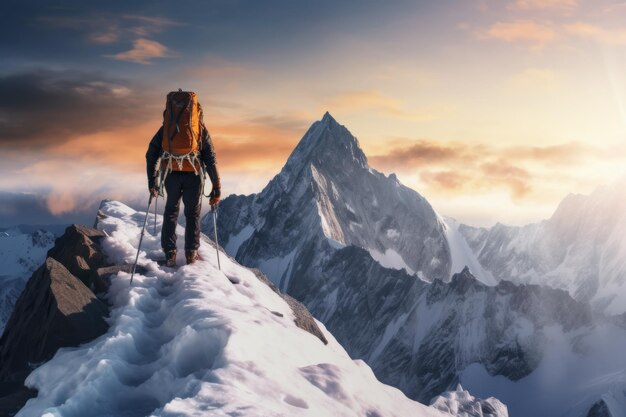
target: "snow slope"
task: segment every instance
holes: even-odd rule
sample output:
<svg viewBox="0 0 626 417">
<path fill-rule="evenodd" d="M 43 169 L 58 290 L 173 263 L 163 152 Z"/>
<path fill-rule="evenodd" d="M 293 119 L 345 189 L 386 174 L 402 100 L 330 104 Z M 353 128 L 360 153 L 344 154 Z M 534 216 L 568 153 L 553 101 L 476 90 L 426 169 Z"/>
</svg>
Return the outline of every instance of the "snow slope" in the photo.
<svg viewBox="0 0 626 417">
<path fill-rule="evenodd" d="M 159 238 L 147 232 L 139 260 L 148 269 L 145 275 L 135 274 L 133 285 L 129 287 L 129 274 L 121 272 L 113 278 L 109 296 L 112 307 L 109 332 L 82 347 L 63 349 L 29 376 L 26 383 L 39 391 L 38 397 L 29 401 L 17 416 L 75 417 L 90 416 L 315 416 L 390 416 L 443 417 L 449 415 L 408 399 L 398 390 L 378 382 L 369 368 L 361 361 L 353 361 L 329 333 L 323 330 L 330 344 L 325 345 L 316 337 L 295 326 L 290 306 L 252 273 L 222 253 L 221 261 L 222 271 L 218 271 L 214 248 L 205 237 L 199 251 L 204 260 L 175 270 L 160 267 L 149 258 L 159 256 Z M 102 204 L 101 211 L 107 217 L 100 220 L 98 227 L 107 232 L 103 247 L 112 261 L 133 261 L 144 215 L 120 203 L 110 201 Z M 181 242 L 183 230 L 176 230 Z M 228 279 L 240 281 L 235 286 Z"/>
<path fill-rule="evenodd" d="M 1 334 L 12 311 L 16 301 L 23 289 L 28 278 L 44 261 L 48 250 L 54 245 L 55 236 L 50 232 L 39 230 L 29 233 L 23 233 L 18 229 L 8 229 L 0 235 L 0 334 Z"/>
<path fill-rule="evenodd" d="M 497 281 L 491 272 L 485 270 L 478 260 L 475 254 L 469 246 L 466 240 L 459 230 L 460 223 L 453 219 L 447 217 L 441 220 L 444 226 L 445 233 L 450 250 L 452 265 L 451 270 L 454 273 L 462 271 L 466 265 L 474 276 L 487 285 L 496 285 Z"/>
</svg>

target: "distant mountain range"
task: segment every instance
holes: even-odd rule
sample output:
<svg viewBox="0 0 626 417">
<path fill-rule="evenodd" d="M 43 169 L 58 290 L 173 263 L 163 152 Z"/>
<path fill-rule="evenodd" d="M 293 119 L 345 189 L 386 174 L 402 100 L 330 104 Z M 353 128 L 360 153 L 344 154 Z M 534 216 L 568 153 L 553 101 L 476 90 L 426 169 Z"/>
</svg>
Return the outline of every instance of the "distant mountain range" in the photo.
<svg viewBox="0 0 626 417">
<path fill-rule="evenodd" d="M 52 232 L 33 227 L 19 226 L 0 231 L 0 336 L 17 300 L 31 274 L 38 268 L 45 259 L 47 251 L 53 246 L 56 237 Z"/>
</svg>

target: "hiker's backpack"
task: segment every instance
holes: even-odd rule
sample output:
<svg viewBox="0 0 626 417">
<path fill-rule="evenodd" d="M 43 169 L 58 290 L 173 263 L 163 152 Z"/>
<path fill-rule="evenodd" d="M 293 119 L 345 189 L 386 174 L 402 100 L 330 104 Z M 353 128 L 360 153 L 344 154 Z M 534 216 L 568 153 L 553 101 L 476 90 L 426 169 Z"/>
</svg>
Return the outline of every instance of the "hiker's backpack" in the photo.
<svg viewBox="0 0 626 417">
<path fill-rule="evenodd" d="M 168 170 L 181 171 L 191 171 L 199 173 L 200 165 L 198 158 L 202 138 L 203 120 L 202 109 L 195 92 L 179 91 L 170 92 L 167 96 L 164 115 L 162 145 L 163 151 L 162 162 L 168 165 Z"/>
</svg>

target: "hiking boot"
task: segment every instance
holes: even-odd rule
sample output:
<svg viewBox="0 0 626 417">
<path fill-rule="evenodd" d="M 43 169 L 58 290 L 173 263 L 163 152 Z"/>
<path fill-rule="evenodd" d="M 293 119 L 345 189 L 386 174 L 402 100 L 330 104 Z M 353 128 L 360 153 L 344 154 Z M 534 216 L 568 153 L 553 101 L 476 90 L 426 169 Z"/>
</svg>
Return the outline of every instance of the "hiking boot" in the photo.
<svg viewBox="0 0 626 417">
<path fill-rule="evenodd" d="M 166 266 L 169 267 L 176 267 L 176 250 L 173 250 L 166 252 Z"/>
<path fill-rule="evenodd" d="M 198 260 L 199 260 L 198 250 L 186 250 L 185 252 L 187 265 L 188 264 L 191 264 Z"/>
</svg>

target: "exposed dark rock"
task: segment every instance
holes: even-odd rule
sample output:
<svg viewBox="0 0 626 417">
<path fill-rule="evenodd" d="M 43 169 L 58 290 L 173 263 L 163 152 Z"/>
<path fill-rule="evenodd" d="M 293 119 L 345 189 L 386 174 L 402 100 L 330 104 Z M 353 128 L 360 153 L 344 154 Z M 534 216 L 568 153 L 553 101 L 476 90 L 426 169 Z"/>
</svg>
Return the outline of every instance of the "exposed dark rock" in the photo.
<svg viewBox="0 0 626 417">
<path fill-rule="evenodd" d="M 49 360 L 60 347 L 77 346 L 82 343 L 92 340 L 106 331 L 108 327 L 105 318 L 108 313 L 107 306 L 102 302 L 79 280 L 62 265 L 53 258 L 49 258 L 32 276 L 17 303 L 0 340 L 0 381 L 8 382 L 13 381 L 22 382 L 35 365 Z"/>
<path fill-rule="evenodd" d="M 319 338 L 324 344 L 328 344 L 328 341 L 323 334 L 308 309 L 301 303 L 296 300 L 292 297 L 282 292 L 258 269 L 252 269 L 258 279 L 270 287 L 272 290 L 283 298 L 291 308 L 295 316 L 294 323 L 300 328 Z"/>
<path fill-rule="evenodd" d="M 44 264 L 32 275 L 17 302 L 0 339 L 0 415 L 14 415 L 28 399 L 36 395 L 35 391 L 27 389 L 22 383 L 34 367 L 52 358 L 59 348 L 76 346 L 92 340 L 105 332 L 108 327 L 105 318 L 108 314 L 108 306 L 95 296 L 94 291 L 103 292 L 109 287 L 109 276 L 123 270 L 128 270 L 131 266 L 109 266 L 98 243 L 105 235 L 102 231 L 80 225 L 70 225 L 62 236 L 57 239 Z"/>
<path fill-rule="evenodd" d="M 107 218 L 108 216 L 105 214 L 100 210 L 98 210 L 94 222 L 94 228 L 98 228 L 97 227 L 99 221 Z M 101 202 L 101 206 L 106 202 L 110 200 L 104 200 Z"/>
<path fill-rule="evenodd" d="M 85 285 L 96 293 L 105 292 L 108 287 L 107 283 L 97 273 L 98 269 L 107 266 L 105 256 L 98 246 L 98 242 L 106 235 L 100 230 L 81 225 L 73 224 L 67 228 L 64 234 L 56 240 L 55 245 L 48 253 L 48 257 L 52 257 L 65 266 L 69 271 L 73 275 L 82 281 Z"/>
<path fill-rule="evenodd" d="M 613 416 L 604 400 L 599 400 L 592 406 L 587 414 L 587 417 L 615 417 L 617 416 Z"/>
<path fill-rule="evenodd" d="M 0 398 L 0 416 L 14 416 L 24 405 L 28 399 L 35 397 L 37 395 L 37 391 L 25 387 L 21 384 L 13 383 L 9 384 L 0 382 L 0 392 L 10 392 L 10 394 Z"/>
<path fill-rule="evenodd" d="M 43 230 L 39 229 L 32 233 L 30 237 L 31 237 L 31 242 L 34 247 L 40 247 L 44 248 L 47 247 L 54 242 L 54 236 L 51 232 L 47 232 Z"/>
</svg>

